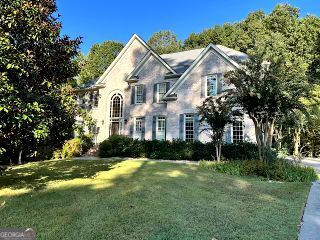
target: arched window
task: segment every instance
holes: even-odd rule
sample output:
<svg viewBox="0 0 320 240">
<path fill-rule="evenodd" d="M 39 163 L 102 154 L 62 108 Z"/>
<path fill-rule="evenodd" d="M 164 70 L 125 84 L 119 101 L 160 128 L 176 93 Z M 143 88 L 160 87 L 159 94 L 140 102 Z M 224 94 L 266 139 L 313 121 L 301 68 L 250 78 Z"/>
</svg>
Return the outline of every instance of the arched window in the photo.
<svg viewBox="0 0 320 240">
<path fill-rule="evenodd" d="M 123 116 L 123 98 L 120 94 L 116 93 L 111 97 L 110 114 L 110 118 L 122 118 Z"/>
</svg>

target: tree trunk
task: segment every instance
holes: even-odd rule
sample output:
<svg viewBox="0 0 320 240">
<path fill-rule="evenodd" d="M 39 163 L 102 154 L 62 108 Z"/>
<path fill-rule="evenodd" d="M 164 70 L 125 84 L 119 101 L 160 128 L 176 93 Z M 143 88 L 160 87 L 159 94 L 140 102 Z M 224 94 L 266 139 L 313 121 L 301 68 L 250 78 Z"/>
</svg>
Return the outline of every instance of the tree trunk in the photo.
<svg viewBox="0 0 320 240">
<path fill-rule="evenodd" d="M 294 130 L 293 139 L 294 148 L 293 155 L 296 157 L 300 156 L 299 155 L 300 138 L 301 129 L 299 128 Z"/>
<path fill-rule="evenodd" d="M 22 163 L 22 159 L 21 161 L 22 157 L 22 150 L 20 150 L 19 153 L 18 164 L 21 165 Z"/>
<path fill-rule="evenodd" d="M 271 147 L 272 143 L 272 138 L 274 130 L 274 120 L 272 119 L 271 121 L 267 118 L 263 120 L 258 121 L 254 116 L 250 116 L 250 117 L 253 121 L 255 126 L 255 130 L 257 145 L 258 145 L 259 155 L 260 160 L 263 161 L 267 162 L 267 158 L 266 154 L 268 150 Z"/>
<path fill-rule="evenodd" d="M 216 156 L 217 162 L 220 162 L 220 154 L 219 143 L 215 145 L 216 151 Z"/>
</svg>

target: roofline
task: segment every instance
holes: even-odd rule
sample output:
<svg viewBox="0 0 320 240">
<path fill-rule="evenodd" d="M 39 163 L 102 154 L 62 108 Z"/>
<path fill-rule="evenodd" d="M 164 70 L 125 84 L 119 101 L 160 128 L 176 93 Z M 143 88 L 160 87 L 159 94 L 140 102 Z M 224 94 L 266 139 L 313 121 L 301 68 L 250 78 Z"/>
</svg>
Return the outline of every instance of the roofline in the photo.
<svg viewBox="0 0 320 240">
<path fill-rule="evenodd" d="M 127 79 L 129 79 L 133 76 L 139 73 L 141 69 L 147 61 L 149 57 L 153 55 L 157 60 L 165 66 L 168 70 L 174 74 L 177 74 L 174 69 L 167 64 L 154 50 L 150 49 L 146 55 L 143 58 L 132 72 L 128 75 Z"/>
<path fill-rule="evenodd" d="M 225 53 L 216 46 L 212 44 L 209 44 L 199 55 L 193 62 L 190 66 L 181 76 L 173 86 L 169 90 L 164 96 L 164 98 L 168 97 L 178 88 L 183 84 L 184 80 L 191 72 L 200 62 L 204 57 L 211 49 L 215 51 L 217 53 L 233 66 L 236 68 L 240 68 L 240 65 L 233 60 Z"/>
<path fill-rule="evenodd" d="M 113 68 L 116 64 L 121 58 L 128 48 L 130 47 L 134 40 L 138 40 L 139 42 L 149 50 L 151 49 L 149 45 L 136 34 L 133 34 L 133 35 L 128 42 L 120 52 L 116 58 L 114 60 L 108 67 L 106 70 L 100 77 L 96 83 L 96 84 L 100 84 L 105 78 Z"/>
</svg>

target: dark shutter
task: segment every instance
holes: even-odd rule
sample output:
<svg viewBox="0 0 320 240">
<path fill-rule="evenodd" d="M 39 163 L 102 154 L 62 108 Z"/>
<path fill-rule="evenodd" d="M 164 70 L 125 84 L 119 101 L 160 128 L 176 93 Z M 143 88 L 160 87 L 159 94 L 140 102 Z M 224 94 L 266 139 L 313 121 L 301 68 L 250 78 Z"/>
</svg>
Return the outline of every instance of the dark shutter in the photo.
<svg viewBox="0 0 320 240">
<path fill-rule="evenodd" d="M 131 104 L 135 104 L 135 86 L 132 86 L 131 89 Z"/>
<path fill-rule="evenodd" d="M 217 76 L 217 94 L 218 94 L 222 93 L 223 81 L 223 75 L 222 73 L 218 73 Z"/>
<path fill-rule="evenodd" d="M 168 92 L 170 88 L 170 82 L 167 82 L 166 85 L 166 92 Z"/>
<path fill-rule="evenodd" d="M 179 138 L 182 140 L 184 140 L 184 136 L 183 138 L 184 132 L 184 114 L 180 114 L 179 121 Z"/>
<path fill-rule="evenodd" d="M 194 140 L 199 140 L 199 116 L 198 114 L 194 114 Z"/>
<path fill-rule="evenodd" d="M 146 103 L 146 85 L 142 85 L 143 87 L 143 103 Z"/>
<path fill-rule="evenodd" d="M 153 102 L 156 103 L 157 101 L 157 85 L 159 84 L 154 84 L 153 91 Z"/>
<path fill-rule="evenodd" d="M 134 118 L 131 118 L 130 129 L 130 135 L 133 139 L 134 127 Z"/>
<path fill-rule="evenodd" d="M 142 123 L 142 129 L 141 136 L 141 140 L 144 140 L 145 138 L 145 125 L 146 119 L 144 116 Z"/>
<path fill-rule="evenodd" d="M 201 79 L 201 98 L 205 98 L 206 96 L 206 91 L 205 93 L 206 87 L 206 76 L 202 76 Z"/>
<path fill-rule="evenodd" d="M 156 138 L 156 126 L 157 116 L 153 116 L 152 127 L 152 140 L 155 140 Z"/>
</svg>

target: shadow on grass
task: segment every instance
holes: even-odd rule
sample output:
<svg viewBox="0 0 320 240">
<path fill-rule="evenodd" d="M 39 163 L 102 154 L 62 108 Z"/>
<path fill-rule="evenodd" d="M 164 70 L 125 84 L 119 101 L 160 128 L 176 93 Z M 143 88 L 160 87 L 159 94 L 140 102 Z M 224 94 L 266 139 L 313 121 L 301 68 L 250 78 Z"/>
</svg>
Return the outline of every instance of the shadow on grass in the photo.
<svg viewBox="0 0 320 240">
<path fill-rule="evenodd" d="M 202 170 L 195 166 L 181 164 L 135 161 L 112 162 L 104 160 L 95 161 L 77 160 L 64 160 L 60 161 L 49 161 L 16 168 L 6 177 L 6 181 L 0 178 L 1 188 L 4 184 L 12 188 L 25 187 L 36 188 L 48 187 L 42 191 L 30 192 L 6 198 L 7 203 L 0 211 L 3 221 L 0 226 L 34 226 L 40 239 L 213 239 L 294 239 L 298 230 L 297 225 L 300 219 L 300 212 L 303 206 L 307 191 L 306 185 L 301 183 L 269 183 L 247 178 L 236 177 L 224 174 L 216 174 L 209 170 Z M 63 181 L 48 185 L 48 181 L 63 180 Z"/>
<path fill-rule="evenodd" d="M 24 188 L 39 190 L 45 187 L 49 181 L 63 180 L 71 180 L 77 178 L 91 178 L 95 176 L 98 172 L 103 171 L 107 171 L 113 168 L 115 164 L 119 163 L 121 160 L 97 160 L 93 161 L 89 160 L 52 160 L 50 161 L 46 161 L 26 164 L 21 166 L 18 166 L 7 172 L 5 176 L 0 176 L 0 189 L 7 187 L 15 189 Z"/>
</svg>

